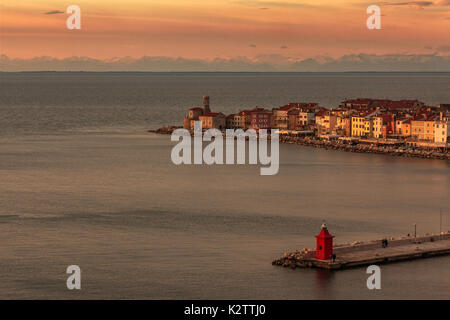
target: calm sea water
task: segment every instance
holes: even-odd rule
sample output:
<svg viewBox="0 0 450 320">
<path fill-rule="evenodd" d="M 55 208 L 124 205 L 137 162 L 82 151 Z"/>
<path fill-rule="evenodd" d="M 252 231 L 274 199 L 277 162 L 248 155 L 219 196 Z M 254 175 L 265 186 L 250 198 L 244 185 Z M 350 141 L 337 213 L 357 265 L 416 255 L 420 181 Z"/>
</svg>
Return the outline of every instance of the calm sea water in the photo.
<svg viewBox="0 0 450 320">
<path fill-rule="evenodd" d="M 315 270 L 289 270 L 272 266 L 271 261 L 287 251 L 314 246 L 314 237 L 324 219 L 339 242 L 403 235 L 413 232 L 413 223 L 417 223 L 419 233 L 439 231 L 439 210 L 443 212 L 444 229 L 450 229 L 450 162 L 396 157 L 347 153 L 290 145 L 280 145 L 280 172 L 274 176 L 259 176 L 259 166 L 174 166 L 170 160 L 170 137 L 150 134 L 145 131 L 163 124 L 180 124 L 187 109 L 201 103 L 201 95 L 210 94 L 212 110 L 227 113 L 258 105 L 268 108 L 294 101 L 316 101 L 327 107 L 334 106 L 346 97 L 417 98 L 431 104 L 450 102 L 450 74 L 169 74 L 34 73 L 30 74 L 0 74 L 0 298 L 134 298 L 294 299 L 425 298 L 450 299 L 450 256 L 382 266 L 382 289 L 375 292 L 367 289 L 365 268 L 326 273 Z M 82 291 L 66 290 L 66 266 L 77 264 L 82 268 Z"/>
</svg>

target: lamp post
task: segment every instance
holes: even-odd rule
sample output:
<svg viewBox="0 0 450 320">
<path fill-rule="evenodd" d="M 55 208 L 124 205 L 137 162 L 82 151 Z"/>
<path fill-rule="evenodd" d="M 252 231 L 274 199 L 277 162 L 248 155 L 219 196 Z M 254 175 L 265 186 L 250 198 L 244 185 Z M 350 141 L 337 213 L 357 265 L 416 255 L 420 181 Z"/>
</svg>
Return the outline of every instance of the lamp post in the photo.
<svg viewBox="0 0 450 320">
<path fill-rule="evenodd" d="M 416 238 L 417 232 L 417 225 L 418 224 L 414 223 L 414 238 Z"/>
</svg>

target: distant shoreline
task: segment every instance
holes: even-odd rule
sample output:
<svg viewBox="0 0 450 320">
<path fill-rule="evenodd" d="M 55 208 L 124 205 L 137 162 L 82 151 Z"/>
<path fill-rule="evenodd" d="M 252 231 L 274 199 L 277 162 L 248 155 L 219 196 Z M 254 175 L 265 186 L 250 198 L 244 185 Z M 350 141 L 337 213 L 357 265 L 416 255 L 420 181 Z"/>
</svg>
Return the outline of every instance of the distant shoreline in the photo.
<svg viewBox="0 0 450 320">
<path fill-rule="evenodd" d="M 125 73 L 142 74 L 450 74 L 450 71 L 57 71 L 53 70 L 41 71 L 34 71 L 30 70 L 28 71 L 0 71 L 0 74 L 29 73 L 70 73 L 68 74 L 77 73 L 103 73 L 112 74 L 117 73 L 121 74 Z"/>
</svg>

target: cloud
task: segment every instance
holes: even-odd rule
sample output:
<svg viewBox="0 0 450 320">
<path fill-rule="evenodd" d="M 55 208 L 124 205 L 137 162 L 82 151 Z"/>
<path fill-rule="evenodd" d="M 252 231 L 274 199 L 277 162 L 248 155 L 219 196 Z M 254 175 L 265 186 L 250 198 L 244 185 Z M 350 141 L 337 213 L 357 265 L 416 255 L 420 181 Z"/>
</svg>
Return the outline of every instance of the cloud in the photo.
<svg viewBox="0 0 450 320">
<path fill-rule="evenodd" d="M 287 49 L 288 47 L 284 45 L 283 45 L 279 48 L 282 49 Z"/>
<path fill-rule="evenodd" d="M 296 2 L 282 1 L 258 0 L 240 0 L 238 1 L 234 1 L 235 3 L 243 5 L 252 6 L 257 6 L 261 8 L 259 9 L 270 9 L 267 7 L 286 7 L 295 8 L 299 7 L 306 8 L 311 8 L 316 6 L 314 6 L 309 4 Z M 260 6 L 265 6 L 263 7 Z"/>
<path fill-rule="evenodd" d="M 140 58 L 122 57 L 102 60 L 86 57 L 70 57 L 60 59 L 46 56 L 27 59 L 14 59 L 4 55 L 0 55 L 0 70 L 12 72 L 23 71 L 87 71 L 110 72 L 138 71 L 149 72 L 209 72 L 214 71 L 221 72 L 269 72 L 273 71 L 286 72 L 361 72 L 366 71 L 391 72 L 450 72 L 450 54 L 440 55 L 436 53 L 428 54 L 397 54 L 377 55 L 360 53 L 360 54 L 345 55 L 337 59 L 325 56 L 305 59 L 298 59 L 274 54 L 251 57 L 218 58 L 210 60 L 202 59 L 193 59 L 152 56 L 145 56 Z M 442 49 L 450 49 L 444 45 Z"/>
<path fill-rule="evenodd" d="M 450 52 L 450 45 L 443 45 L 445 46 L 440 46 L 435 49 L 439 52 Z"/>
<path fill-rule="evenodd" d="M 47 15 L 59 14 L 63 14 L 66 12 L 58 10 L 52 10 L 54 11 L 50 11 L 43 13 Z"/>
<path fill-rule="evenodd" d="M 381 4 L 387 6 L 408 6 L 417 8 L 422 9 L 425 7 L 429 7 L 434 5 L 435 4 L 431 1 L 410 1 L 408 2 L 403 2 L 389 3 L 385 2 Z"/>
<path fill-rule="evenodd" d="M 441 6 L 449 6 L 450 4 L 450 0 L 437 0 L 435 1 L 417 1 L 397 2 L 392 3 L 388 2 L 384 2 L 380 3 L 381 5 L 388 6 L 408 6 L 420 9 L 422 9 L 426 7 Z"/>
<path fill-rule="evenodd" d="M 440 6 L 450 6 L 450 0 L 437 0 L 436 2 L 435 0 L 435 5 Z"/>
<path fill-rule="evenodd" d="M 254 44 L 250 44 L 249 47 L 255 48 L 258 47 Z"/>
</svg>

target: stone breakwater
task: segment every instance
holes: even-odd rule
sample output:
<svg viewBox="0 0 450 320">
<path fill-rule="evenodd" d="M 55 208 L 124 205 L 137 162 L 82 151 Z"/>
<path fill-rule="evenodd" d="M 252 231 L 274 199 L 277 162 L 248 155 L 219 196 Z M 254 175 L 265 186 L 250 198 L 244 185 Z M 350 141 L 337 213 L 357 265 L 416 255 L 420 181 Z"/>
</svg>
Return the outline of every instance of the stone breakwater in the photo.
<svg viewBox="0 0 450 320">
<path fill-rule="evenodd" d="M 444 232 L 439 235 L 425 235 L 421 237 L 416 237 L 408 236 L 404 237 L 383 239 L 334 245 L 333 252 L 335 256 L 335 260 L 320 260 L 315 258 L 315 250 L 305 248 L 289 253 L 284 253 L 283 257 L 273 260 L 272 265 L 293 269 L 300 268 L 318 268 L 335 270 L 375 264 L 379 264 L 417 259 L 450 254 L 450 232 Z"/>
<path fill-rule="evenodd" d="M 174 130 L 175 130 L 179 128 L 183 128 L 179 126 L 163 126 L 157 129 L 154 129 L 148 130 L 148 132 L 160 134 L 172 134 Z"/>
<path fill-rule="evenodd" d="M 315 251 L 311 249 L 304 248 L 301 250 L 297 250 L 293 252 L 289 253 L 284 253 L 283 257 L 276 259 L 272 261 L 272 265 L 275 265 L 284 267 L 288 267 L 292 269 L 294 269 L 298 267 L 307 267 L 307 263 L 308 259 L 313 259 L 315 255 Z"/>
<path fill-rule="evenodd" d="M 280 143 L 294 144 L 332 150 L 361 153 L 383 154 L 400 157 L 412 157 L 428 159 L 450 160 L 450 153 L 446 150 L 434 148 L 417 148 L 403 146 L 382 146 L 374 144 L 361 144 L 363 143 L 353 144 L 342 141 L 332 141 L 322 140 L 310 137 L 298 137 L 280 136 Z"/>
<path fill-rule="evenodd" d="M 281 135 L 279 137 L 280 143 L 301 145 L 332 150 L 360 153 L 382 154 L 400 157 L 411 157 L 427 159 L 450 160 L 450 154 L 447 149 L 441 148 L 408 147 L 404 144 L 394 145 L 378 145 L 374 143 L 353 143 L 343 140 L 336 140 L 330 141 L 308 136 L 300 137 Z M 148 132 L 160 134 L 172 134 L 173 131 L 182 127 L 178 126 L 164 126 L 154 130 L 148 130 Z M 268 137 L 270 140 L 270 135 Z"/>
</svg>

